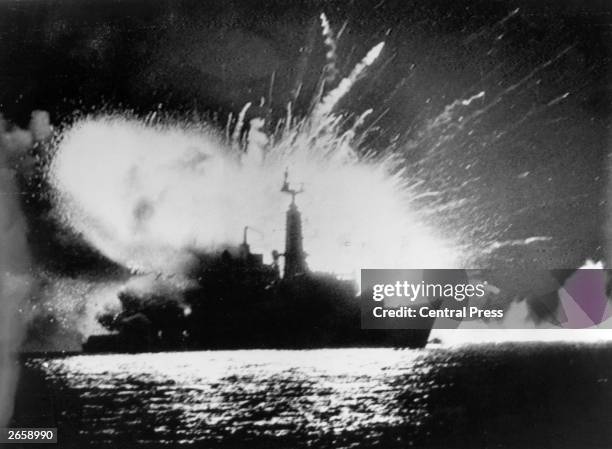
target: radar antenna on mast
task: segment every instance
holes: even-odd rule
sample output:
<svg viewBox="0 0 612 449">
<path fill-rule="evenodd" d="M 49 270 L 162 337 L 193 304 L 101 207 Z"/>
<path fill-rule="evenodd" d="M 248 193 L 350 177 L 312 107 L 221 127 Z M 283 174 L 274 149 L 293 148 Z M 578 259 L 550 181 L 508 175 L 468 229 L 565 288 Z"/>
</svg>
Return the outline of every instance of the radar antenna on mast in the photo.
<svg viewBox="0 0 612 449">
<path fill-rule="evenodd" d="M 281 190 L 281 192 L 287 193 L 291 195 L 292 197 L 292 203 L 290 204 L 295 204 L 295 199 L 296 195 L 297 195 L 304 192 L 303 185 L 303 183 L 301 184 L 299 189 L 291 188 L 288 178 L 289 174 L 288 169 L 287 167 L 284 173 L 284 181 Z"/>
<path fill-rule="evenodd" d="M 293 197 L 286 214 L 286 237 L 284 257 L 285 257 L 284 272 L 283 278 L 287 279 L 291 279 L 306 273 L 308 269 L 306 262 L 306 254 L 303 249 L 302 224 L 301 215 L 295 202 L 295 197 L 304 191 L 301 184 L 299 190 L 291 187 L 288 177 L 288 169 L 285 169 L 284 181 L 280 192 L 288 193 Z"/>
</svg>

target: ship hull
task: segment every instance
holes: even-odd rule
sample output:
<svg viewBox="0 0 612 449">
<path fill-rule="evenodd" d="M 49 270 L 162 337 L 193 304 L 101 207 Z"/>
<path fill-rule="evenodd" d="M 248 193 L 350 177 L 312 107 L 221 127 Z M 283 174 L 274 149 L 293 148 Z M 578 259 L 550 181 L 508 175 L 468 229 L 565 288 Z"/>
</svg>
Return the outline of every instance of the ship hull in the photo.
<svg viewBox="0 0 612 449">
<path fill-rule="evenodd" d="M 294 339 L 290 342 L 284 342 L 275 340 L 265 341 L 261 340 L 247 341 L 232 341 L 223 335 L 212 341 L 195 344 L 190 342 L 185 342 L 181 344 L 168 344 L 152 339 L 146 339 L 140 338 L 130 339 L 118 334 L 110 334 L 96 335 L 89 337 L 83 346 L 83 353 L 128 353 L 151 352 L 191 351 L 204 350 L 304 350 L 359 347 L 367 348 L 378 347 L 407 348 L 413 349 L 426 347 L 430 331 L 425 329 L 387 332 L 383 331 L 363 331 L 368 333 L 363 338 L 336 342 L 332 341 L 323 342 L 324 338 L 309 339 L 305 338 L 301 341 Z"/>
<path fill-rule="evenodd" d="M 281 280 L 269 288 L 246 288 L 244 284 L 233 282 L 217 285 L 211 284 L 187 296 L 191 312 L 188 317 L 176 318 L 167 311 L 161 311 L 153 321 L 153 314 L 149 313 L 150 320 L 138 313 L 123 321 L 123 325 L 118 333 L 91 336 L 83 346 L 84 352 L 92 353 L 109 352 L 143 352 L 197 350 L 270 349 L 303 349 L 365 347 L 421 348 L 426 345 L 434 320 L 421 323 L 420 329 L 362 329 L 360 301 L 354 283 L 339 280 L 333 276 L 319 273 Z"/>
</svg>

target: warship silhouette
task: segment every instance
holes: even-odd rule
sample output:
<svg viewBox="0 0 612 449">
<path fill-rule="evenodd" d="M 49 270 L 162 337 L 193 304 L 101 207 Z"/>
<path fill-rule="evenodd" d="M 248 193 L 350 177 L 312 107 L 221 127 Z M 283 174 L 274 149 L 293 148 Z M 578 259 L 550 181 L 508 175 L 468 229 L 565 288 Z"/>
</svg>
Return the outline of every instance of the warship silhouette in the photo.
<svg viewBox="0 0 612 449">
<path fill-rule="evenodd" d="M 119 294 L 122 310 L 118 313 L 101 315 L 98 320 L 111 333 L 90 336 L 83 345 L 83 351 L 89 353 L 112 352 L 141 352 L 220 349 L 301 349 L 347 347 L 395 347 L 418 348 L 426 345 L 433 322 L 421 329 L 399 330 L 362 329 L 360 301 L 356 282 L 340 279 L 333 274 L 310 271 L 303 245 L 301 214 L 296 203 L 296 198 L 304 189 L 290 186 L 287 170 L 281 191 L 292 197 L 286 215 L 285 252 L 272 251 L 272 264 L 264 264 L 262 255 L 251 253 L 247 238 L 250 227 L 244 227 L 243 240 L 236 251 L 226 250 L 219 255 L 198 254 L 199 263 L 189 274 L 197 286 L 184 292 L 181 301 L 167 299 L 163 293 L 155 293 L 142 297 L 123 292 Z M 281 256 L 284 260 L 282 276 L 279 263 Z"/>
</svg>

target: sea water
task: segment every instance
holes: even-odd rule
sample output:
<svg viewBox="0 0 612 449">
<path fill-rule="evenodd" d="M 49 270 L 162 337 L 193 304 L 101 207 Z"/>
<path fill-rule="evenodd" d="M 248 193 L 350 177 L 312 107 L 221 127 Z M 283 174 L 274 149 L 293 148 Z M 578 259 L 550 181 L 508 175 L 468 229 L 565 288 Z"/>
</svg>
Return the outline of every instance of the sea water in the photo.
<svg viewBox="0 0 612 449">
<path fill-rule="evenodd" d="M 155 445 L 227 448 L 347 448 L 351 447 L 514 448 L 612 448 L 612 344 L 514 344 L 479 345 L 450 348 L 437 347 L 421 350 L 359 349 L 211 351 L 23 358 L 14 422 L 14 426 L 59 427 L 59 447 L 82 447 L 107 443 L 117 448 Z"/>
</svg>

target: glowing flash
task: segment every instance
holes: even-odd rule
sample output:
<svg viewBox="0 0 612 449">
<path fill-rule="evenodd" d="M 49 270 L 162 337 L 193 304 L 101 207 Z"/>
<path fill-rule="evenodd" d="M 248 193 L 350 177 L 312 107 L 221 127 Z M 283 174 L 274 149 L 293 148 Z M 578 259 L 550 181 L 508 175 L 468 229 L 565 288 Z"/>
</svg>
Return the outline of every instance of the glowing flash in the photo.
<svg viewBox="0 0 612 449">
<path fill-rule="evenodd" d="M 84 118 L 65 132 L 58 143 L 50 175 L 56 194 L 57 209 L 63 221 L 109 258 L 135 270 L 172 273 L 181 271 L 190 261 L 194 250 L 214 251 L 239 244 L 243 226 L 249 225 L 263 232 L 261 239 L 250 242 L 253 250 L 268 255 L 273 249 L 284 250 L 284 214 L 289 201 L 280 191 L 284 170 L 289 167 L 293 181 L 304 185 L 305 192 L 298 201 L 304 220 L 304 242 L 310 268 L 354 276 L 361 267 L 396 268 L 454 266 L 457 254 L 452 247 L 433 235 L 408 208 L 409 195 L 404 177 L 392 159 L 369 160 L 358 157 L 354 144 L 357 129 L 371 110 L 365 112 L 348 132 L 339 130 L 339 119 L 330 112 L 379 55 L 383 47 L 382 42 L 372 49 L 344 80 L 323 99 L 311 116 L 295 123 L 289 116 L 278 136 L 265 137 L 262 119 L 252 119 L 247 143 L 241 147 L 238 142 L 248 105 L 241 112 L 229 143 L 218 138 L 213 131 L 179 124 L 156 126 L 117 115 Z M 244 152 L 236 158 L 236 149 Z"/>
</svg>

